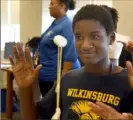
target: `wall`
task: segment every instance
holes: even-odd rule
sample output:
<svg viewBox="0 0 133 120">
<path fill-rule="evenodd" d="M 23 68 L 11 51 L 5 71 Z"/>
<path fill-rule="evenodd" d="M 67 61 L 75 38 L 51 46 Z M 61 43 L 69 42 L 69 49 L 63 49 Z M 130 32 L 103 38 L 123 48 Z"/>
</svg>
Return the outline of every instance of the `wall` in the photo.
<svg viewBox="0 0 133 120">
<path fill-rule="evenodd" d="M 113 7 L 117 9 L 119 13 L 120 18 L 119 19 L 118 28 L 118 32 L 125 35 L 131 36 L 133 39 L 133 1 L 131 0 L 114 0 L 113 3 Z"/>
<path fill-rule="evenodd" d="M 1 3 L 1 19 L 2 17 L 1 21 L 1 25 L 4 24 L 8 23 L 7 22 L 7 1 L 6 0 L 2 0 Z"/>
<path fill-rule="evenodd" d="M 13 24 L 19 24 L 20 22 L 19 23 L 20 19 L 18 18 L 20 18 L 19 14 L 20 16 L 19 12 L 20 14 L 20 1 L 18 0 L 11 0 L 11 19 L 12 17 L 11 22 Z"/>
<path fill-rule="evenodd" d="M 7 0 L 2 0 L 1 3 L 1 25 L 3 25 L 3 26 L 9 22 L 9 23 L 14 24 L 20 24 L 20 41 L 23 42 L 27 42 L 28 38 L 35 36 L 37 36 L 41 34 L 42 18 L 42 2 L 41 0 L 37 1 L 32 1 L 14 0 L 10 0 L 10 11 L 11 15 L 8 17 L 11 17 L 10 21 L 7 21 L 8 16 L 7 11 Z M 6 73 L 0 70 L 0 74 L 1 78 L 0 79 L 0 83 L 1 87 L 5 87 L 6 85 Z"/>
<path fill-rule="evenodd" d="M 32 36 L 40 35 L 41 31 L 42 21 L 42 2 L 41 0 L 37 1 L 30 1 L 14 0 L 10 0 L 10 14 L 9 16 L 7 8 L 8 4 L 7 0 L 2 0 L 1 3 L 1 25 L 4 25 L 9 23 L 14 24 L 20 24 L 20 38 L 22 42 L 26 42 L 29 37 L 34 37 Z M 10 18 L 10 20 L 7 19 Z"/>
<path fill-rule="evenodd" d="M 42 2 L 41 0 L 37 1 L 33 1 L 35 0 L 31 1 L 20 1 L 20 38 L 22 42 L 26 42 L 28 39 L 29 38 L 36 36 L 40 36 L 41 32 L 42 20 Z"/>
<path fill-rule="evenodd" d="M 12 23 L 13 24 L 19 24 L 19 6 L 20 8 L 19 4 L 20 6 L 19 2 L 21 1 L 17 0 L 14 0 L 7 2 L 7 0 L 2 0 L 1 3 L 1 19 L 2 17 L 1 21 L 1 25 L 4 25 L 8 23 L 8 22 Z M 8 11 L 7 6 L 10 6 L 10 15 L 8 16 Z M 8 18 L 9 16 L 11 19 L 9 22 Z"/>
</svg>

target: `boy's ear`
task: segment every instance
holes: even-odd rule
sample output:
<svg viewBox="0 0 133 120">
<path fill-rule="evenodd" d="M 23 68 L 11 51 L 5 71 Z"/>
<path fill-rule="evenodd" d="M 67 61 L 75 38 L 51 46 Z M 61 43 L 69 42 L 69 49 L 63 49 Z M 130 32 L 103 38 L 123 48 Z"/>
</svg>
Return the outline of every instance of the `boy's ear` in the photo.
<svg viewBox="0 0 133 120">
<path fill-rule="evenodd" d="M 115 38 L 116 38 L 115 32 L 113 32 L 110 37 L 110 45 L 111 45 L 115 42 Z"/>
</svg>

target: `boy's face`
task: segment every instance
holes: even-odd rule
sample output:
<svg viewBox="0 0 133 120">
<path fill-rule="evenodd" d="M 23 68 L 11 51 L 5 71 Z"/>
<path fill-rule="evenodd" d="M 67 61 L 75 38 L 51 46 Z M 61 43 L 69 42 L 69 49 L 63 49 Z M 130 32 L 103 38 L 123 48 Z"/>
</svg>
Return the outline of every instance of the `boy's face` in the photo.
<svg viewBox="0 0 133 120">
<path fill-rule="evenodd" d="M 95 64 L 105 59 L 106 58 L 108 58 L 108 53 L 110 41 L 110 34 L 108 37 L 104 28 L 100 23 L 93 20 L 83 20 L 76 22 L 74 29 L 75 38 L 76 42 L 76 48 L 79 56 L 81 60 L 84 64 Z"/>
</svg>

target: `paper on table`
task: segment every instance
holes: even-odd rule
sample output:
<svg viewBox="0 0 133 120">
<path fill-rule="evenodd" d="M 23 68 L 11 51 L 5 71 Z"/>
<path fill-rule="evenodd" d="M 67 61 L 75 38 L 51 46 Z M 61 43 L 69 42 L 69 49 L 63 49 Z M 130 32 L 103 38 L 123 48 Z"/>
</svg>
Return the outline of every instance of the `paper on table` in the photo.
<svg viewBox="0 0 133 120">
<path fill-rule="evenodd" d="M 13 65 L 1 64 L 1 69 L 10 69 L 12 66 Z"/>
<path fill-rule="evenodd" d="M 117 33 L 115 33 L 116 37 L 116 41 L 119 42 L 126 43 L 124 44 L 129 43 L 127 42 L 133 39 L 129 36 L 122 35 Z"/>
</svg>

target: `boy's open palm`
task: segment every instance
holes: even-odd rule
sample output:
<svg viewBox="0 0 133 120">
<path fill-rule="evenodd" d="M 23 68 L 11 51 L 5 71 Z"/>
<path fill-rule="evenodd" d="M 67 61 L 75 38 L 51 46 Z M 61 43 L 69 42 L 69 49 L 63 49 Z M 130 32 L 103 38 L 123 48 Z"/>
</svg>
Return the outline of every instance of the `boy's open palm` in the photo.
<svg viewBox="0 0 133 120">
<path fill-rule="evenodd" d="M 35 70 L 33 67 L 33 66 L 31 58 L 30 51 L 28 47 L 25 48 L 25 51 L 23 51 L 21 45 L 18 43 L 17 45 L 13 47 L 13 51 L 15 59 L 15 61 L 12 56 L 9 56 L 9 59 L 12 65 L 12 68 L 15 79 L 19 87 L 24 88 L 24 87 L 28 87 L 32 85 L 35 79 L 37 79 L 39 71 L 41 67 L 41 65 L 38 65 Z"/>
<path fill-rule="evenodd" d="M 106 120 L 108 119 L 112 119 L 127 120 L 133 120 L 133 114 L 131 113 L 122 113 L 122 114 L 120 113 L 110 106 L 105 104 L 106 103 L 98 102 L 94 103 L 90 102 L 90 104 L 92 111 L 101 117 Z M 133 89 L 133 71 L 131 62 L 127 61 L 126 64 L 126 65 L 128 72 L 129 83 L 132 89 Z"/>
</svg>

